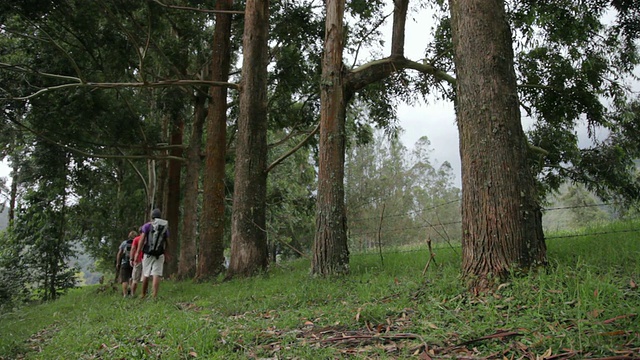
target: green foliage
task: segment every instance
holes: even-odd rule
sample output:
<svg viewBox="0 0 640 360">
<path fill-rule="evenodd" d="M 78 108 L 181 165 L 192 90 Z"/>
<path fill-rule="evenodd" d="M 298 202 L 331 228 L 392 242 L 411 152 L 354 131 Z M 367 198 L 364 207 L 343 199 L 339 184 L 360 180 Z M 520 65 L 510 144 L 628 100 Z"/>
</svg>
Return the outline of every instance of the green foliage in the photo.
<svg viewBox="0 0 640 360">
<path fill-rule="evenodd" d="M 640 62 L 638 47 L 639 30 L 637 20 L 640 9 L 636 1 L 588 1 L 584 2 L 566 1 L 506 1 L 506 9 L 514 36 L 515 63 L 519 86 L 519 98 L 526 115 L 536 121 L 527 135 L 530 143 L 544 150 L 544 154 L 537 152 L 531 154 L 533 170 L 538 176 L 542 198 L 556 190 L 566 181 L 579 183 L 603 199 L 635 201 L 640 197 L 640 185 L 631 162 L 640 156 L 638 133 L 623 130 L 629 126 L 624 119 L 630 117 L 637 102 L 633 93 L 633 82 L 638 77 L 633 73 Z M 453 70 L 449 12 L 446 4 L 442 4 L 435 16 L 438 21 L 434 42 L 428 47 L 429 62 L 444 70 Z M 577 131 L 586 128 L 592 145 L 578 144 Z"/>
<path fill-rule="evenodd" d="M 350 275 L 339 278 L 309 278 L 307 260 L 284 262 L 270 269 L 264 277 L 203 284 L 167 281 L 162 282 L 159 300 L 123 299 L 118 290 L 97 286 L 74 289 L 57 301 L 24 307 L 0 314 L 0 356 L 8 358 L 46 359 L 57 358 L 223 358 L 227 359 L 264 358 L 411 358 L 416 356 L 486 358 L 497 353 L 508 358 L 562 357 L 591 358 L 633 356 L 638 332 L 637 309 L 640 305 L 640 291 L 637 285 L 640 268 L 636 236 L 640 223 L 631 222 L 590 229 L 548 242 L 550 266 L 548 270 L 515 277 L 491 293 L 476 297 L 469 295 L 459 280 L 459 254 L 447 246 L 434 248 L 436 259 L 422 275 L 429 255 L 425 248 L 402 252 L 384 253 L 384 266 L 376 254 L 353 255 Z"/>
<path fill-rule="evenodd" d="M 524 2 L 515 4 L 511 14 L 514 28 L 522 35 L 517 60 L 517 68 L 523 84 L 528 85 L 520 88 L 520 98 L 527 104 L 528 114 L 536 119 L 536 124 L 529 135 L 531 143 L 549 151 L 534 167 L 541 176 L 545 191 L 555 191 L 565 179 L 580 183 L 604 199 L 616 197 L 634 200 L 640 198 L 640 185 L 634 177 L 631 161 L 640 155 L 637 146 L 627 147 L 631 142 L 638 143 L 637 133 L 624 132 L 624 121 L 619 114 L 627 113 L 633 102 L 627 87 L 632 71 L 639 62 L 637 44 L 638 32 L 624 19 L 640 10 L 638 6 L 625 3 L 625 12 L 611 12 L 611 5 L 617 8 L 621 5 L 601 1 L 585 2 Z M 587 148 L 580 149 L 574 129 L 580 124 L 588 128 L 589 135 L 597 144 Z M 596 129 L 610 133 L 606 141 L 597 141 Z"/>
<path fill-rule="evenodd" d="M 65 234 L 64 222 L 65 222 L 63 209 L 54 209 L 50 207 L 46 210 L 42 211 L 43 204 L 51 201 L 42 194 L 34 191 L 29 193 L 24 200 L 32 205 L 19 212 L 13 224 L 4 234 L 1 245 L 3 250 L 0 257 L 0 271 L 7 282 L 3 291 L 7 302 L 32 299 L 54 300 L 70 288 L 75 287 L 75 269 L 68 265 L 68 260 L 71 254 L 71 249 Z"/>
</svg>

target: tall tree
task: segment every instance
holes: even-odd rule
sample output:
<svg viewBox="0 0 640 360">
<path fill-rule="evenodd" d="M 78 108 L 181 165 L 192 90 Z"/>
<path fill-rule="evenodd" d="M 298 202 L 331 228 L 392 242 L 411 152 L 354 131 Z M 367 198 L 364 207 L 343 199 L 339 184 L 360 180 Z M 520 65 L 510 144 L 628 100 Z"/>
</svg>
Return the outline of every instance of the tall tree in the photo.
<svg viewBox="0 0 640 360">
<path fill-rule="evenodd" d="M 325 39 L 321 86 L 321 120 L 319 149 L 318 192 L 316 224 L 316 229 L 312 265 L 312 273 L 324 275 L 348 272 L 349 256 L 346 234 L 346 216 L 344 204 L 344 193 L 345 125 L 347 96 L 344 85 L 343 54 L 344 42 L 344 16 L 345 0 L 326 0 L 326 14 Z"/>
<path fill-rule="evenodd" d="M 351 70 L 343 66 L 344 33 L 345 29 L 343 24 L 345 4 L 343 0 L 327 0 L 326 5 L 327 13 L 325 29 L 325 44 L 321 85 L 321 120 L 319 154 L 319 178 L 316 227 L 312 273 L 318 275 L 327 275 L 347 272 L 349 259 L 346 235 L 346 220 L 344 200 L 345 120 L 347 105 L 358 91 L 366 94 L 367 88 L 388 78 L 392 74 L 407 69 L 413 69 L 437 79 L 454 82 L 452 78 L 429 64 L 417 63 L 404 58 L 404 35 L 408 0 L 395 0 L 391 52 L 389 57 L 372 61 Z M 379 113 L 388 119 L 394 115 L 384 97 L 389 91 L 370 94 L 369 98 L 373 107 L 385 109 Z M 365 7 L 366 12 L 370 13 L 370 7 Z"/>
<path fill-rule="evenodd" d="M 231 259 L 227 276 L 249 276 L 266 269 L 268 261 L 265 210 L 267 178 L 267 76 L 269 20 L 269 0 L 251 0 L 246 3 L 243 39 L 243 62 L 236 153 L 232 222 Z"/>
<path fill-rule="evenodd" d="M 199 260 L 196 277 L 200 279 L 204 279 L 219 274 L 224 268 L 225 191 L 226 139 L 227 115 L 227 87 L 211 87 L 208 113 L 207 118 L 206 156 L 203 182 L 205 202 L 203 204 L 201 222 L 201 237 L 199 251 Z M 210 69 L 212 80 L 224 82 L 228 81 L 231 61 L 231 34 L 232 14 L 220 11 L 216 16 L 216 21 L 212 44 L 212 59 Z M 216 1 L 216 9 L 222 11 L 231 10 L 233 0 Z"/>
<path fill-rule="evenodd" d="M 457 120 L 460 136 L 460 148 L 462 167 L 463 274 L 473 291 L 482 291 L 491 286 L 490 279 L 501 279 L 511 271 L 529 268 L 546 262 L 546 249 L 542 231 L 541 214 L 533 178 L 528 162 L 527 143 L 521 124 L 514 66 L 511 31 L 506 17 L 503 0 L 450 0 L 451 21 L 457 82 L 456 103 Z"/>
<path fill-rule="evenodd" d="M 201 162 L 201 150 L 203 130 L 206 116 L 206 103 L 207 95 L 206 88 L 202 88 L 195 94 L 194 118 L 193 125 L 188 148 L 186 152 L 186 159 L 187 163 L 185 177 L 185 184 L 184 188 L 182 225 L 180 229 L 180 235 L 181 243 L 178 264 L 178 270 L 177 275 L 178 279 L 192 278 L 196 275 L 197 259 L 197 243 L 196 239 L 198 224 L 197 218 L 199 202 L 199 189 Z"/>
</svg>

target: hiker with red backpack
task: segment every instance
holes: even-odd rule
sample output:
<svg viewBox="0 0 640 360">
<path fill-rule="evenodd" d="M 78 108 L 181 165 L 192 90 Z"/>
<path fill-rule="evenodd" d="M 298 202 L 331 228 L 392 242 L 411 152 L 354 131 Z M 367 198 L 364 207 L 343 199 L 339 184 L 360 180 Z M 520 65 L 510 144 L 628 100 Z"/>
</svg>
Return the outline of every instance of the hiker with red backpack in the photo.
<svg viewBox="0 0 640 360">
<path fill-rule="evenodd" d="M 139 230 L 140 234 L 133 239 L 130 255 L 130 264 L 133 269 L 132 271 L 131 288 L 131 297 L 135 296 L 138 284 L 142 278 L 142 268 L 143 252 L 137 250 L 142 247 L 140 247 L 140 240 L 142 236 L 143 230 L 142 225 Z"/>
<path fill-rule="evenodd" d="M 152 221 L 142 226 L 142 233 L 136 253 L 144 252 L 142 263 L 142 292 L 141 297 L 145 298 L 147 293 L 149 277 L 152 277 L 152 294 L 153 298 L 157 298 L 159 284 L 163 274 L 163 268 L 165 257 L 169 257 L 169 254 L 165 253 L 166 245 L 169 236 L 168 225 L 168 221 L 161 218 L 161 213 L 160 209 L 153 209 L 151 216 Z M 136 254 L 136 258 L 140 255 Z"/>
<path fill-rule="evenodd" d="M 130 255 L 133 238 L 137 236 L 137 231 L 131 231 L 128 235 L 128 239 L 122 242 L 119 247 L 119 250 L 116 257 L 116 271 L 120 280 L 122 287 L 123 297 L 128 296 L 129 284 L 132 274 L 132 267 L 130 264 Z"/>
</svg>

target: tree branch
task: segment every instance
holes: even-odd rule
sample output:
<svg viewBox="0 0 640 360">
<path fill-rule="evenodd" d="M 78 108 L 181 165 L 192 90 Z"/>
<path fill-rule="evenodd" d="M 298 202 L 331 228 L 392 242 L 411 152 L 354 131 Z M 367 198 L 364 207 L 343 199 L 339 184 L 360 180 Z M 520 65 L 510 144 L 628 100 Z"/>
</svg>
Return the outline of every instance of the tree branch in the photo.
<svg viewBox="0 0 640 360">
<path fill-rule="evenodd" d="M 320 123 L 318 123 L 314 130 L 310 133 L 298 144 L 289 151 L 276 160 L 271 164 L 269 165 L 265 171 L 265 173 L 267 173 L 280 163 L 299 149 L 312 137 L 319 131 L 320 127 Z"/>
<path fill-rule="evenodd" d="M 29 95 L 20 97 L 0 98 L 0 99 L 11 100 L 28 100 L 49 91 L 58 90 L 66 88 L 82 88 L 80 87 L 109 89 L 120 88 L 166 87 L 175 86 L 195 86 L 199 85 L 218 86 L 222 86 L 236 89 L 240 88 L 238 84 L 225 82 L 204 80 L 164 80 L 166 81 L 148 82 L 144 82 L 120 83 L 116 82 L 112 83 L 106 82 L 101 83 L 87 82 L 82 82 L 70 83 L 47 87 L 41 89 Z M 50 76 L 54 74 L 47 74 Z"/>
<path fill-rule="evenodd" d="M 369 62 L 351 71 L 346 75 L 345 80 L 346 87 L 352 92 L 357 91 L 370 84 L 386 78 L 391 74 L 406 69 L 412 69 L 426 74 L 433 75 L 436 79 L 445 81 L 453 85 L 457 84 L 455 78 L 443 71 L 438 69 L 432 65 L 424 63 L 420 63 L 409 60 L 402 56 L 391 56 L 386 58 Z"/>
<path fill-rule="evenodd" d="M 140 155 L 124 155 L 102 154 L 95 154 L 84 151 L 58 142 L 46 136 L 41 133 L 36 131 L 21 123 L 16 121 L 10 120 L 13 123 L 31 133 L 37 137 L 42 139 L 47 142 L 65 149 L 78 154 L 93 158 L 128 159 L 142 159 L 165 160 L 175 160 L 184 162 L 186 161 L 183 157 L 168 156 Z"/>
</svg>

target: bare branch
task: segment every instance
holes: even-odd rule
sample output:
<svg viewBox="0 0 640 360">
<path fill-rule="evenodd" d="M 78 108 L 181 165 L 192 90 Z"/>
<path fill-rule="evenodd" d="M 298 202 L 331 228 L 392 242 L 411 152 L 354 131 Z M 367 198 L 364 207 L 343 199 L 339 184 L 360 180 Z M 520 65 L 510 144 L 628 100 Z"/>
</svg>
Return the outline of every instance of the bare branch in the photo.
<svg viewBox="0 0 640 360">
<path fill-rule="evenodd" d="M 41 27 L 39 27 L 35 24 L 27 20 L 31 25 L 35 27 L 39 30 L 46 35 L 51 43 L 69 60 L 76 73 L 76 75 L 80 78 L 82 78 L 82 72 L 79 67 L 75 61 L 65 49 L 61 47 L 47 31 Z"/>
<path fill-rule="evenodd" d="M 6 63 L 0 62 L 0 69 L 4 69 L 17 72 L 26 73 L 36 74 L 45 77 L 57 79 L 76 81 L 78 83 L 82 83 L 81 79 L 77 77 L 49 73 L 43 72 L 33 69 L 17 65 L 14 65 Z"/>
<path fill-rule="evenodd" d="M 81 83 L 68 83 L 44 88 L 39 90 L 32 94 L 22 97 L 0 98 L 0 99 L 23 100 L 27 100 L 35 97 L 49 91 L 75 87 L 78 88 L 82 87 L 110 89 L 123 88 L 145 88 L 179 86 L 194 86 L 198 85 L 219 86 L 223 86 L 238 89 L 240 85 L 233 83 L 203 80 L 167 80 L 163 81 L 154 82 L 116 83 L 95 83 L 91 82 Z"/>
<path fill-rule="evenodd" d="M 70 151 L 88 157 L 95 158 L 128 159 L 142 159 L 165 160 L 175 160 L 184 162 L 186 161 L 183 157 L 167 156 L 143 155 L 124 155 L 102 154 L 95 154 L 84 151 L 58 142 L 44 135 L 17 121 L 9 120 L 13 123 L 45 141 L 57 146 L 61 147 Z M 120 149 L 117 150 L 121 151 Z"/>
<path fill-rule="evenodd" d="M 374 25 L 370 31 L 366 33 L 358 43 L 358 44 L 351 67 L 352 68 L 354 67 L 356 63 L 358 58 L 359 52 L 363 44 L 363 43 L 367 38 L 370 35 L 375 31 L 382 26 L 388 17 L 394 13 L 389 13 L 381 18 L 379 22 Z"/>
<path fill-rule="evenodd" d="M 303 140 L 289 151 L 276 160 L 271 164 L 269 165 L 265 171 L 267 173 L 280 163 L 299 149 L 312 137 L 319 131 L 320 127 L 320 123 L 318 123 L 314 130 L 309 133 Z"/>
</svg>

